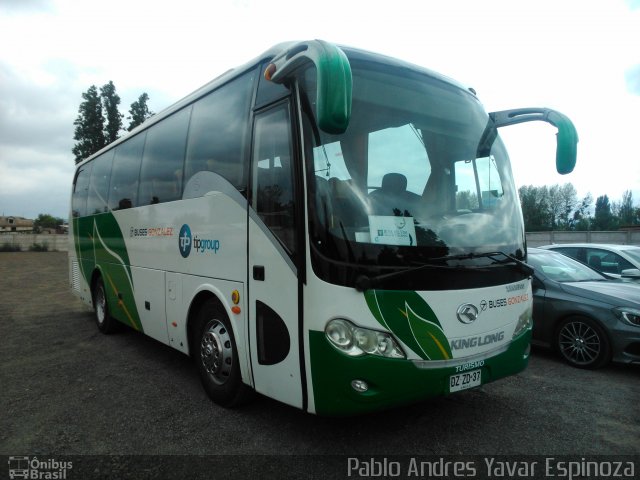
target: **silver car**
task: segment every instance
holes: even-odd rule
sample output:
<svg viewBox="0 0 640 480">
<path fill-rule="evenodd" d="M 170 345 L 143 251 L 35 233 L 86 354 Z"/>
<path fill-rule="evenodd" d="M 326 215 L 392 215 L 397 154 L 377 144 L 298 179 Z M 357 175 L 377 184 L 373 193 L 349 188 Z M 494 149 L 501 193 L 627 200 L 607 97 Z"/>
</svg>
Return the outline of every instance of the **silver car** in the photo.
<svg viewBox="0 0 640 480">
<path fill-rule="evenodd" d="M 640 282 L 640 246 L 626 245 L 602 244 L 578 243 L 574 244 L 556 244 L 538 247 L 538 248 L 547 249 L 559 252 L 588 265 L 609 277 L 618 278 L 622 278 Z"/>
<path fill-rule="evenodd" d="M 576 367 L 593 369 L 601 367 L 611 361 L 629 363 L 640 363 L 640 284 L 610 280 L 591 268 L 560 253 L 536 248 L 528 248 L 528 262 L 535 270 L 533 281 L 534 308 L 533 313 L 533 343 L 550 346 L 559 352 L 565 361 Z"/>
</svg>

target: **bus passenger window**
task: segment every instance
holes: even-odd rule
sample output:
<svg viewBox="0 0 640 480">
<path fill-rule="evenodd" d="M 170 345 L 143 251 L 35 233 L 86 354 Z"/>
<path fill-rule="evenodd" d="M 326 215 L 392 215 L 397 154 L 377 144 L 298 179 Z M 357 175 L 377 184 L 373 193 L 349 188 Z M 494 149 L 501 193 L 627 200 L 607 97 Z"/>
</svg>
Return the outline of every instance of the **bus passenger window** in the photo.
<svg viewBox="0 0 640 480">
<path fill-rule="evenodd" d="M 187 108 L 175 114 L 150 128 L 147 135 L 140 174 L 139 199 L 138 205 L 147 205 L 176 200 L 180 198 L 182 193 L 182 178 L 185 148 L 189 119 L 191 108 Z"/>
<path fill-rule="evenodd" d="M 74 188 L 72 198 L 72 217 L 78 217 L 85 216 L 87 213 L 87 196 L 90 178 L 91 170 L 93 163 L 92 161 L 80 169 L 76 175 L 76 180 L 74 184 Z"/>
<path fill-rule="evenodd" d="M 195 103 L 191 117 L 185 167 L 185 186 L 196 173 L 203 171 L 211 171 L 223 177 L 244 195 L 246 195 L 247 172 L 244 147 L 248 128 L 251 94 L 251 90 L 254 83 L 255 73 L 252 71 L 219 88 Z"/>
<path fill-rule="evenodd" d="M 253 157 L 253 191 L 252 206 L 264 222 L 279 239 L 292 255 L 295 253 L 295 230 L 293 168 L 291 156 L 290 122 L 287 108 L 283 105 L 256 117 Z"/>
<path fill-rule="evenodd" d="M 141 133 L 123 143 L 117 147 L 113 164 L 109 200 L 109 209 L 114 210 L 124 209 L 137 206 L 137 195 L 140 165 L 146 133 Z"/>
<path fill-rule="evenodd" d="M 115 150 L 112 149 L 93 160 L 93 166 L 89 188 L 87 202 L 87 214 L 96 214 L 103 213 L 108 211 L 107 203 L 113 158 Z"/>
</svg>

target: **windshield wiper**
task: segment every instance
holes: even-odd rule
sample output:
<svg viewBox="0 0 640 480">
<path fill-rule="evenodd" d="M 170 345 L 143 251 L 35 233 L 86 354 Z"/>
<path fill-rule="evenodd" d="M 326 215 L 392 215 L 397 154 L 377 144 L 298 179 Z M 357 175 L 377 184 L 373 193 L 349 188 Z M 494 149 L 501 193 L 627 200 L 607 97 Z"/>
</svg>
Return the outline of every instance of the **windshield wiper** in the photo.
<svg viewBox="0 0 640 480">
<path fill-rule="evenodd" d="M 412 267 L 402 270 L 386 274 L 383 274 L 372 277 L 362 274 L 357 277 L 355 281 L 355 287 L 357 291 L 365 291 L 374 288 L 384 281 L 397 277 L 403 276 L 407 274 L 414 273 L 423 270 L 432 269 L 455 270 L 466 270 L 470 268 L 478 268 L 476 267 L 467 267 L 458 265 L 453 266 L 438 264 L 426 263 L 416 267 Z"/>
<path fill-rule="evenodd" d="M 500 251 L 495 252 L 491 252 L 476 254 L 473 253 L 446 257 L 442 257 L 442 259 L 449 260 L 454 260 L 458 259 L 463 260 L 481 258 L 488 258 L 501 265 L 513 265 L 524 274 L 531 277 L 534 273 L 534 268 L 525 262 L 505 253 Z M 505 257 L 501 260 L 494 257 L 499 256 Z M 433 260 L 439 260 L 438 258 Z"/>
<path fill-rule="evenodd" d="M 472 269 L 477 270 L 486 269 L 492 265 L 480 266 L 447 265 L 442 263 L 429 263 L 386 274 L 383 274 L 372 277 L 363 274 L 358 276 L 355 281 L 355 288 L 359 291 L 364 291 L 375 287 L 381 283 L 387 280 L 424 270 L 431 269 L 462 270 Z M 452 260 L 467 260 L 481 258 L 488 258 L 500 265 L 512 265 L 528 277 L 533 275 L 534 271 L 533 267 L 522 261 L 514 257 L 498 251 L 478 254 L 471 253 L 467 254 L 439 257 L 431 259 L 432 262 L 446 262 Z M 500 256 L 504 257 L 502 260 L 495 257 Z"/>
</svg>

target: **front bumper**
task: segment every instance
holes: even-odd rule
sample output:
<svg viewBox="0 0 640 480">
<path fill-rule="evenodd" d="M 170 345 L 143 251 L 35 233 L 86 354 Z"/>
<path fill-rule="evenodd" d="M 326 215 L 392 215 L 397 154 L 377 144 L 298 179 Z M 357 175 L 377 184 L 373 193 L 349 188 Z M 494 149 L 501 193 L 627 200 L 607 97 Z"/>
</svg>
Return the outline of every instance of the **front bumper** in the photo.
<svg viewBox="0 0 640 480">
<path fill-rule="evenodd" d="M 334 416 L 359 414 L 417 402 L 429 398 L 449 394 L 449 377 L 459 372 L 455 366 L 467 364 L 471 360 L 466 358 L 439 368 L 424 368 L 424 361 L 420 369 L 412 360 L 386 358 L 370 355 L 351 357 L 340 352 L 330 344 L 323 332 L 309 331 L 311 371 L 316 414 Z M 506 350 L 491 357 L 484 359 L 481 368 L 483 385 L 501 378 L 522 372 L 528 364 L 531 333 L 529 329 L 510 343 Z M 363 380 L 370 386 L 366 392 L 357 392 L 351 385 L 352 380 Z"/>
</svg>

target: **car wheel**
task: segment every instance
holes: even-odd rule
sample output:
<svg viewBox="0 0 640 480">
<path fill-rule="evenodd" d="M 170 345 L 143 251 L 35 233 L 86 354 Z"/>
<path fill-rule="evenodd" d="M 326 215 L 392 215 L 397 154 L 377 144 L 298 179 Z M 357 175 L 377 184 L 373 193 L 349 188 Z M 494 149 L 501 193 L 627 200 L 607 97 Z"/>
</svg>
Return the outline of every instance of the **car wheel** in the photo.
<svg viewBox="0 0 640 480">
<path fill-rule="evenodd" d="M 564 359 L 571 365 L 579 368 L 592 369 L 600 368 L 609 362 L 611 349 L 609 341 L 603 329 L 594 321 L 590 319 L 581 317 L 572 317 L 564 320 L 558 327 L 556 335 L 556 347 Z"/>
<path fill-rule="evenodd" d="M 242 381 L 235 338 L 228 317 L 217 301 L 210 299 L 204 303 L 198 312 L 196 319 L 192 354 L 195 359 L 200 378 L 204 388 L 210 398 L 216 403 L 225 407 L 232 407 L 242 404 L 250 398 L 252 390 L 246 385 Z"/>
<path fill-rule="evenodd" d="M 103 333 L 108 334 L 116 332 L 119 326 L 117 321 L 110 314 L 104 283 L 100 276 L 96 281 L 93 290 L 93 300 L 95 319 L 99 330 Z"/>
</svg>

